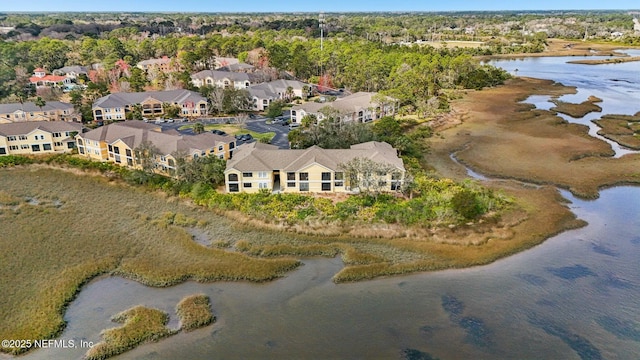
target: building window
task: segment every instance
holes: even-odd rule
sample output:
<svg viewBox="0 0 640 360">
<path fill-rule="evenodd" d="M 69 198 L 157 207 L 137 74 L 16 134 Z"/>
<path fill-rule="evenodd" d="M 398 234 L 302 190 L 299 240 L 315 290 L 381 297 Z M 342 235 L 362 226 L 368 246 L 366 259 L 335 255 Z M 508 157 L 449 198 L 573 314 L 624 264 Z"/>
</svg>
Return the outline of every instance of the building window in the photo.
<svg viewBox="0 0 640 360">
<path fill-rule="evenodd" d="M 291 182 L 289 182 L 291 181 L 287 182 L 287 187 L 291 188 L 295 188 L 296 187 L 296 183 L 295 181 Z"/>
<path fill-rule="evenodd" d="M 229 192 L 239 192 L 239 184 L 235 183 L 236 184 L 231 184 L 227 185 L 229 186 Z"/>
<path fill-rule="evenodd" d="M 5 147 L 0 147 L 0 155 L 6 155 L 7 153 L 7 152 Z"/>
<path fill-rule="evenodd" d="M 84 147 L 79 147 L 78 149 L 80 154 L 85 154 Z"/>
<path fill-rule="evenodd" d="M 16 136 L 8 136 L 7 139 L 9 141 L 15 141 L 17 140 Z"/>
<path fill-rule="evenodd" d="M 61 137 L 61 133 L 59 132 L 55 132 L 54 134 L 53 132 L 53 137 Z"/>
<path fill-rule="evenodd" d="M 243 183 L 243 187 L 246 188 L 250 188 L 252 187 L 252 183 Z"/>
<path fill-rule="evenodd" d="M 324 191 L 331 191 L 331 173 L 329 172 L 322 172 L 321 177 L 322 180 L 321 185 L 321 190 Z"/>
<path fill-rule="evenodd" d="M 31 148 L 32 152 L 39 152 L 40 150 L 40 145 L 31 145 Z"/>
<path fill-rule="evenodd" d="M 120 155 L 115 155 L 115 162 L 117 163 L 121 163 L 121 159 Z"/>
<path fill-rule="evenodd" d="M 230 144 L 229 142 L 229 149 L 234 149 L 235 147 L 235 143 L 231 142 Z"/>
<path fill-rule="evenodd" d="M 303 192 L 309 191 L 309 183 L 307 182 L 301 182 L 299 188 L 300 191 L 305 191 Z"/>
<path fill-rule="evenodd" d="M 126 149 L 125 152 L 127 157 L 132 157 L 132 153 L 130 149 Z"/>
<path fill-rule="evenodd" d="M 52 150 L 52 147 L 50 143 L 46 144 L 43 144 L 43 149 L 44 151 L 48 151 Z"/>
<path fill-rule="evenodd" d="M 63 143 L 61 142 L 56 142 L 55 141 L 54 146 L 59 147 L 63 146 Z"/>
<path fill-rule="evenodd" d="M 119 149 L 119 147 L 113 147 L 113 152 L 116 154 L 120 154 Z"/>
<path fill-rule="evenodd" d="M 268 176 L 268 172 L 262 171 L 261 170 L 258 174 L 258 177 L 261 178 L 267 178 Z"/>
<path fill-rule="evenodd" d="M 113 152 L 113 148 L 112 145 L 108 145 L 108 150 L 109 152 Z"/>
<path fill-rule="evenodd" d="M 67 142 L 67 147 L 68 149 L 72 149 L 75 148 L 75 143 L 71 141 L 69 142 Z"/>
<path fill-rule="evenodd" d="M 133 166 L 133 161 L 131 157 L 127 157 L 127 165 L 129 166 Z"/>
<path fill-rule="evenodd" d="M 29 145 L 25 144 L 23 144 L 20 146 L 22 150 L 24 150 L 29 149 Z"/>
<path fill-rule="evenodd" d="M 233 182 L 231 181 L 237 182 L 238 180 L 238 175 L 236 174 L 229 174 L 228 177 L 228 181 Z"/>
<path fill-rule="evenodd" d="M 44 140 L 44 135 L 36 135 L 34 136 L 35 140 Z"/>
<path fill-rule="evenodd" d="M 20 148 L 16 145 L 10 145 L 9 148 L 9 150 L 14 151 L 19 149 Z"/>
<path fill-rule="evenodd" d="M 244 172 L 243 171 L 242 176 L 245 177 L 249 178 L 253 176 L 252 172 Z"/>
<path fill-rule="evenodd" d="M 222 145 L 221 144 L 218 148 L 218 151 L 223 151 L 224 150 L 224 146 Z"/>
<path fill-rule="evenodd" d="M 344 173 L 342 172 L 336 172 L 334 176 L 334 186 L 337 187 L 343 187 L 344 185 Z"/>
<path fill-rule="evenodd" d="M 303 172 L 299 173 L 299 180 L 302 181 L 308 181 L 309 179 L 309 174 L 306 172 Z"/>
<path fill-rule="evenodd" d="M 27 136 L 25 135 L 20 135 L 19 138 L 19 140 L 27 140 Z"/>
<path fill-rule="evenodd" d="M 259 182 L 259 188 L 262 189 L 267 189 L 268 187 L 268 183 L 266 182 Z"/>
</svg>

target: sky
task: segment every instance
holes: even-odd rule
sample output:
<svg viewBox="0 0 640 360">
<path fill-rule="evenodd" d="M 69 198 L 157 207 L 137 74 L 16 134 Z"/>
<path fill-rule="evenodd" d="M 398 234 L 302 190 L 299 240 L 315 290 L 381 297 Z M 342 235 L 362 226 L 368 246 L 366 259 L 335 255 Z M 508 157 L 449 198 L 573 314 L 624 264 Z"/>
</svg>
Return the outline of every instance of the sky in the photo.
<svg viewBox="0 0 640 360">
<path fill-rule="evenodd" d="M 640 9 L 640 2 L 636 0 L 615 0 L 611 1 L 593 0 L 487 0 L 319 0 L 315 1 L 303 0 L 286 1 L 280 0 L 56 0 L 0 0 L 0 12 L 78 11 L 83 12 L 97 12 L 101 11 L 124 12 L 283 12 L 364 12 L 387 11 L 459 11 L 482 10 L 486 11 L 505 10 L 543 10 Z"/>
</svg>

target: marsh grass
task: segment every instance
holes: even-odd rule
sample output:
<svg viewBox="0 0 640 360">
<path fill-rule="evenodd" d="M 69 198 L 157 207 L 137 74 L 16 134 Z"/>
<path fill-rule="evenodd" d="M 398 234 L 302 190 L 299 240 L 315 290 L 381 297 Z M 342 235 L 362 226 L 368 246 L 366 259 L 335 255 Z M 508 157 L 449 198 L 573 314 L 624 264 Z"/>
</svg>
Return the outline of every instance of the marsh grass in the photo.
<svg viewBox="0 0 640 360">
<path fill-rule="evenodd" d="M 574 118 L 581 118 L 588 114 L 592 112 L 601 112 L 602 108 L 594 103 L 597 102 L 601 102 L 601 99 L 595 97 L 591 97 L 591 98 L 579 104 L 571 103 L 564 102 L 559 100 L 552 100 L 557 105 L 550 110 L 556 111 L 570 116 Z"/>
<path fill-rule="evenodd" d="M 0 179 L 3 202 L 11 204 L 18 202 L 18 210 L 12 211 L 2 209 L 0 219 L 0 288 L 9 290 L 0 292 L 0 339 L 47 339 L 57 336 L 64 328 L 63 312 L 66 306 L 88 280 L 101 274 L 118 274 L 154 286 L 169 286 L 188 279 L 199 281 L 232 280 L 265 281 L 279 277 L 298 266 L 300 261 L 289 258 L 261 259 L 234 252 L 207 248 L 195 243 L 187 229 L 174 223 L 192 224 L 195 219 L 211 236 L 237 241 L 239 236 L 250 240 L 259 237 L 266 237 L 263 232 L 242 232 L 233 229 L 230 223 L 224 218 L 173 199 L 115 183 L 101 177 L 79 176 L 69 172 L 42 168 L 15 168 L 1 170 Z M 1 348 L 3 352 L 17 354 L 26 350 Z M 58 207 L 52 206 L 54 199 L 62 199 L 64 205 Z M 38 205 L 25 202 L 26 198 L 40 199 Z"/>
<path fill-rule="evenodd" d="M 592 121 L 602 128 L 597 133 L 601 135 L 622 145 L 632 149 L 640 150 L 640 113 L 633 116 L 623 115 L 606 115 L 598 120 L 594 120 Z"/>
<path fill-rule="evenodd" d="M 166 313 L 156 309 L 147 308 L 142 306 L 138 306 L 115 315 L 111 320 L 124 325 L 116 328 L 107 329 L 102 332 L 103 341 L 93 346 L 86 354 L 86 360 L 102 360 L 122 353 L 133 348 L 142 343 L 149 341 L 156 341 L 160 339 L 176 333 L 166 327 L 169 317 Z"/>
<path fill-rule="evenodd" d="M 211 311 L 210 300 L 208 296 L 201 294 L 197 295 L 192 295 L 184 298 L 176 305 L 176 312 L 180 320 L 180 325 L 181 329 L 188 332 L 195 329 L 209 325 L 215 321 L 215 317 Z"/>
</svg>

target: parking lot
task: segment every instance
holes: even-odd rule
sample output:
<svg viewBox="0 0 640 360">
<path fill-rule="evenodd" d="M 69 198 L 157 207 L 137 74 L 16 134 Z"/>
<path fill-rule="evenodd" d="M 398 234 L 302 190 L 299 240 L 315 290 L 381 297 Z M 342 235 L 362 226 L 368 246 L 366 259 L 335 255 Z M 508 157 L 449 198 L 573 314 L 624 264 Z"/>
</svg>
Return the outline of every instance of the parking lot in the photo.
<svg viewBox="0 0 640 360">
<path fill-rule="evenodd" d="M 273 132 L 276 134 L 270 143 L 279 147 L 279 148 L 288 149 L 289 145 L 287 136 L 290 128 L 284 122 L 272 124 L 266 124 L 267 118 L 260 116 L 247 119 L 245 123 L 245 129 L 262 133 L 269 132 Z M 195 121 L 183 122 L 179 119 L 174 120 L 174 122 L 169 122 L 157 123 L 164 129 L 174 129 L 184 134 L 193 134 L 192 129 L 178 130 L 182 126 L 199 122 L 206 125 L 211 124 L 224 124 L 228 121 L 233 122 L 233 118 L 211 118 L 209 119 L 199 119 Z M 150 121 L 148 123 L 154 123 L 156 122 Z M 240 140 L 238 144 L 242 143 Z"/>
</svg>

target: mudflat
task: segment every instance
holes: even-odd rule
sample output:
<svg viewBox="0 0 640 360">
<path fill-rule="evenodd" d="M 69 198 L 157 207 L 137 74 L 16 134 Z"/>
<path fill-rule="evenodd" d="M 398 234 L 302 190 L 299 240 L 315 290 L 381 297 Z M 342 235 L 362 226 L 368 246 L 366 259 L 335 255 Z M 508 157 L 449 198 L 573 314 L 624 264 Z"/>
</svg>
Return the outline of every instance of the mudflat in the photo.
<svg viewBox="0 0 640 360">
<path fill-rule="evenodd" d="M 639 154 L 632 154 L 613 159 L 613 152 L 608 144 L 588 135 L 588 128 L 582 125 L 568 123 L 550 111 L 534 110 L 531 105 L 520 103 L 532 94 L 559 95 L 573 93 L 575 89 L 562 86 L 551 81 L 526 78 L 517 78 L 508 81 L 504 86 L 477 92 L 471 92 L 452 104 L 456 118 L 451 120 L 461 124 L 440 132 L 440 136 L 432 141 L 432 152 L 426 157 L 437 170 L 447 176 L 459 177 L 465 172 L 449 158 L 449 154 L 457 151 L 456 156 L 460 161 L 478 172 L 497 178 L 515 179 L 538 184 L 551 184 L 570 190 L 574 195 L 586 198 L 597 198 L 599 188 L 623 184 L 640 184 Z"/>
</svg>

